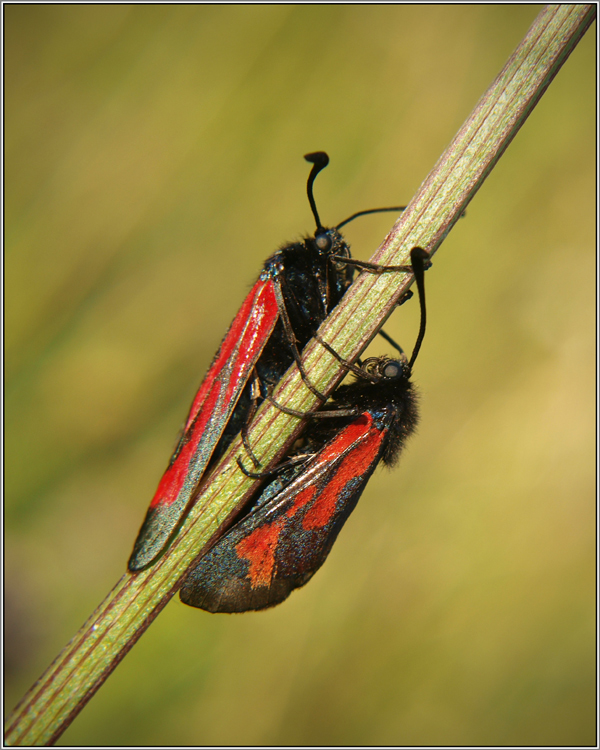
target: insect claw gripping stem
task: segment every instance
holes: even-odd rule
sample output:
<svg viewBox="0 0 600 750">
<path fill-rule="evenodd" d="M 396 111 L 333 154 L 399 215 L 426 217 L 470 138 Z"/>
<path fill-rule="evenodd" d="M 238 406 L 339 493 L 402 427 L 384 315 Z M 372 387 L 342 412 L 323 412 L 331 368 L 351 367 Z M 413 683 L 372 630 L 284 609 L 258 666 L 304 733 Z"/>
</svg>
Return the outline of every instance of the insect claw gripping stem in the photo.
<svg viewBox="0 0 600 750">
<path fill-rule="evenodd" d="M 270 470 L 266 470 L 262 472 L 253 472 L 248 470 L 244 467 L 239 455 L 236 459 L 238 466 L 243 473 L 250 478 L 257 479 L 262 479 L 267 478 L 297 464 L 306 462 L 314 454 L 301 454 L 290 459 Z"/>
<path fill-rule="evenodd" d="M 250 478 L 256 479 L 263 478 L 267 476 L 271 475 L 271 472 L 254 472 L 247 469 L 245 467 L 240 456 L 237 456 L 236 461 L 238 466 L 244 475 Z"/>
<path fill-rule="evenodd" d="M 275 407 L 287 415 L 296 417 L 300 419 L 313 419 L 328 418 L 342 415 L 339 410 L 331 411 L 326 411 L 304 412 L 292 409 L 280 404 L 269 395 L 265 398 Z M 353 416 L 357 414 L 356 410 L 352 409 L 344 412 L 343 416 Z"/>
<path fill-rule="evenodd" d="M 335 357 L 342 366 L 347 370 L 352 372 L 359 377 L 365 378 L 375 382 L 375 378 L 373 378 L 369 375 L 360 367 L 346 360 L 327 342 L 317 334 L 314 335 L 315 340 L 325 348 L 331 355 Z"/>
<path fill-rule="evenodd" d="M 399 265 L 397 266 L 393 265 L 385 266 L 355 259 L 350 259 L 339 256 L 332 256 L 333 260 L 355 266 L 360 269 L 366 272 L 376 274 L 381 274 L 387 272 L 401 272 L 410 273 L 412 270 L 411 266 Z"/>
</svg>

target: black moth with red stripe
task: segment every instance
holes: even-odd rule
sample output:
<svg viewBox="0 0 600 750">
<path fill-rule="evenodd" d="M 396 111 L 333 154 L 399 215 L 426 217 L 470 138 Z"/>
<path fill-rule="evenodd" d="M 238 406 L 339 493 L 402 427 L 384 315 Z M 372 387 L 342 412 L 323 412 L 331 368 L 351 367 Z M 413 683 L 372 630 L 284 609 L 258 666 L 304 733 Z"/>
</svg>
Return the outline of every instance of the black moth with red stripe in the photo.
<svg viewBox="0 0 600 750">
<path fill-rule="evenodd" d="M 247 296 L 229 329 L 194 399 L 179 441 L 147 511 L 128 564 L 129 571 L 135 572 L 149 566 L 165 551 L 176 534 L 209 470 L 223 454 L 235 435 L 245 426 L 257 406 L 295 360 L 304 376 L 299 353 L 312 337 L 323 320 L 338 303 L 352 282 L 355 266 L 374 272 L 403 269 L 399 267 L 383 268 L 351 259 L 350 250 L 339 231 L 340 227 L 361 214 L 384 210 L 400 210 L 404 207 L 358 212 L 331 229 L 321 226 L 312 191 L 315 176 L 328 164 L 329 158 L 324 152 L 314 152 L 304 157 L 313 165 L 308 181 L 307 192 L 317 227 L 314 236 L 282 247 L 267 260 L 259 277 Z M 305 377 L 308 387 L 318 394 Z"/>
<path fill-rule="evenodd" d="M 181 600 L 186 604 L 212 612 L 230 613 L 264 609 L 283 602 L 293 590 L 306 584 L 324 562 L 343 525 L 355 507 L 371 475 L 381 460 L 387 466 L 394 466 L 408 437 L 414 432 L 418 420 L 417 401 L 409 376 L 425 332 L 425 308 L 423 274 L 427 253 L 414 247 L 411 257 L 421 303 L 421 328 L 409 364 L 406 359 L 372 358 L 362 363 L 362 376 L 350 385 L 339 387 L 333 395 L 334 411 L 315 413 L 318 418 L 305 432 L 301 452 L 312 456 L 304 463 L 284 470 L 264 490 L 247 515 L 232 527 L 187 574 L 180 592 Z"/>
</svg>

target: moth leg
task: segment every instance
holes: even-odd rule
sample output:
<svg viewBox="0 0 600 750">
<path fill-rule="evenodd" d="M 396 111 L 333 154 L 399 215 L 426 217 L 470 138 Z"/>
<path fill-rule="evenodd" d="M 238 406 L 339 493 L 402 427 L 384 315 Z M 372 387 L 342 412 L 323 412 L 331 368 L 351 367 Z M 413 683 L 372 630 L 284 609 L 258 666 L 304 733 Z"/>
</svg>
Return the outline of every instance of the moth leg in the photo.
<svg viewBox="0 0 600 750">
<path fill-rule="evenodd" d="M 381 274 L 387 272 L 403 272 L 408 273 L 412 272 L 412 267 L 404 265 L 382 265 L 350 258 L 346 258 L 342 256 L 332 255 L 331 259 L 336 262 L 343 263 L 354 266 L 369 273 Z"/>
<path fill-rule="evenodd" d="M 304 412 L 286 407 L 280 404 L 269 395 L 264 398 L 267 400 L 278 409 L 284 413 L 298 418 L 305 419 L 331 418 L 341 416 L 359 416 L 362 412 L 358 409 L 339 409 L 334 411 Z"/>
<path fill-rule="evenodd" d="M 263 478 L 272 474 L 269 471 L 265 472 L 254 472 L 246 469 L 242 462 L 240 455 L 236 459 L 238 466 L 244 475 L 248 477 L 257 479 L 259 478 Z"/>
<path fill-rule="evenodd" d="M 346 360 L 327 342 L 316 333 L 315 332 L 314 337 L 330 354 L 336 358 L 345 369 L 352 372 L 359 377 L 377 383 L 378 379 L 366 372 L 358 366 Z"/>
<path fill-rule="evenodd" d="M 342 256 L 332 255 L 331 260 L 340 263 L 344 263 L 355 266 L 369 273 L 381 274 L 387 272 L 398 272 L 413 273 L 414 269 L 413 265 L 408 266 L 404 265 L 383 265 L 355 259 Z M 424 265 L 424 270 L 428 270 L 432 264 L 430 259 Z"/>
<path fill-rule="evenodd" d="M 263 472 L 253 472 L 245 468 L 239 455 L 236 460 L 239 468 L 248 477 L 257 479 L 271 476 L 283 470 L 299 463 L 304 463 L 315 454 L 300 454 L 294 457 L 274 468 Z"/>
<path fill-rule="evenodd" d="M 402 306 L 402 305 L 414 296 L 412 290 L 407 290 L 402 296 L 396 304 L 396 307 Z"/>
<path fill-rule="evenodd" d="M 283 327 L 291 349 L 294 359 L 297 365 L 303 380 L 308 389 L 321 401 L 326 401 L 327 397 L 315 388 L 310 381 L 308 377 L 300 356 L 297 346 L 297 342 L 287 311 L 281 287 L 281 280 L 276 276 L 273 280 L 276 297 Z"/>
<path fill-rule="evenodd" d="M 250 445 L 248 437 L 248 427 L 254 416 L 258 407 L 258 400 L 260 397 L 260 381 L 255 369 L 250 390 L 250 394 L 251 404 L 245 421 L 241 430 L 242 441 L 245 449 L 255 468 L 261 467 L 261 463 L 257 458 Z"/>
</svg>

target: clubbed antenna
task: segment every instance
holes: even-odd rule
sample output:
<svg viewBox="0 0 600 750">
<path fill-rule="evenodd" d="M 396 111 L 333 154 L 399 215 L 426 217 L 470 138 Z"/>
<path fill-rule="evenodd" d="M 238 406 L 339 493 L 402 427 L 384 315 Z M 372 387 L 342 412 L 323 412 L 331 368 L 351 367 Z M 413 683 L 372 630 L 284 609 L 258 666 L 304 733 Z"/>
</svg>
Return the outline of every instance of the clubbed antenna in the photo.
<svg viewBox="0 0 600 750">
<path fill-rule="evenodd" d="M 420 326 L 418 335 L 411 357 L 409 364 L 409 370 L 411 370 L 417 357 L 425 334 L 426 322 L 425 288 L 424 285 L 424 272 L 431 264 L 429 260 L 429 255 L 426 251 L 419 247 L 414 247 L 410 254 L 412 267 L 418 292 L 421 316 Z"/>
<path fill-rule="evenodd" d="M 313 194 L 313 184 L 315 179 L 319 172 L 323 170 L 329 163 L 329 158 L 326 152 L 314 152 L 305 155 L 304 157 L 306 160 L 314 165 L 309 175 L 307 185 L 307 193 L 312 212 L 316 222 L 317 228 L 317 233 L 323 230 L 317 210 Z"/>
</svg>

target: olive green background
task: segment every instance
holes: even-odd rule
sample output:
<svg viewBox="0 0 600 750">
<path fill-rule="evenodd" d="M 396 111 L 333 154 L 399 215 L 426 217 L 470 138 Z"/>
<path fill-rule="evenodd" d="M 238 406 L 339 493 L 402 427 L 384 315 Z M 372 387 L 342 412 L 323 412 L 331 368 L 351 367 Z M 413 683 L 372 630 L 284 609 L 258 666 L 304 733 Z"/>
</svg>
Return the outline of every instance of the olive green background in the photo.
<svg viewBox="0 0 600 750">
<path fill-rule="evenodd" d="M 279 245 L 314 229 L 305 193 L 307 150 L 328 150 L 332 161 L 314 187 L 322 220 L 332 225 L 359 209 L 408 202 L 542 8 L 530 5 L 412 6 L 6 6 L 6 545 L 7 707 L 12 708 L 124 572 L 135 536 L 199 381 L 261 264 Z M 595 734 L 594 572 L 595 428 L 595 26 L 586 35 L 435 257 L 427 278 L 429 330 L 413 376 L 421 394 L 422 423 L 396 470 L 378 470 L 324 566 L 309 585 L 273 611 L 235 616 L 208 615 L 173 600 L 63 736 L 59 744 L 593 744 Z M 394 221 L 386 215 L 357 220 L 345 233 L 358 257 L 369 258 Z M 419 323 L 415 301 L 395 312 L 386 329 L 410 349 Z"/>
</svg>

